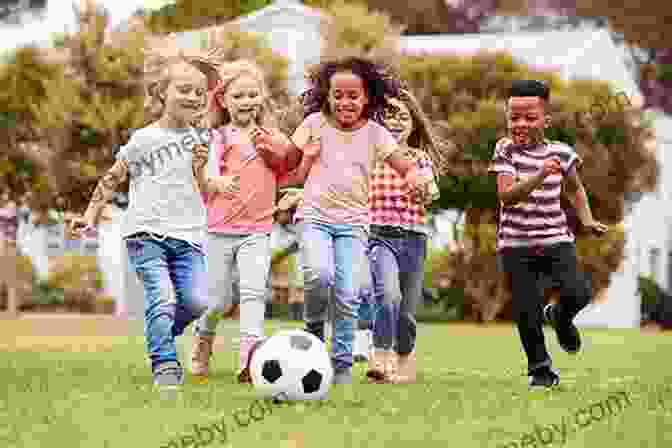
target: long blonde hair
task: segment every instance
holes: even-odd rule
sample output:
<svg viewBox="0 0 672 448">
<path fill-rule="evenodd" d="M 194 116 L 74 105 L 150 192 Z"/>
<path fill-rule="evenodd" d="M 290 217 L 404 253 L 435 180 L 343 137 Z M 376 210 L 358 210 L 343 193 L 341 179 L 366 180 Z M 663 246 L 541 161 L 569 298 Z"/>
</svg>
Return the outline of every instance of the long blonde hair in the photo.
<svg viewBox="0 0 672 448">
<path fill-rule="evenodd" d="M 261 111 L 257 116 L 256 123 L 258 126 L 269 127 L 277 127 L 276 108 L 271 99 L 264 75 L 262 71 L 257 64 L 247 60 L 239 60 L 227 63 L 221 66 L 218 71 L 218 80 L 216 86 L 210 90 L 207 107 L 206 126 L 210 128 L 218 128 L 230 124 L 232 120 L 229 111 L 221 106 L 217 100 L 217 96 L 222 93 L 226 93 L 232 82 L 244 76 L 249 76 L 257 81 L 263 98 Z"/>
</svg>

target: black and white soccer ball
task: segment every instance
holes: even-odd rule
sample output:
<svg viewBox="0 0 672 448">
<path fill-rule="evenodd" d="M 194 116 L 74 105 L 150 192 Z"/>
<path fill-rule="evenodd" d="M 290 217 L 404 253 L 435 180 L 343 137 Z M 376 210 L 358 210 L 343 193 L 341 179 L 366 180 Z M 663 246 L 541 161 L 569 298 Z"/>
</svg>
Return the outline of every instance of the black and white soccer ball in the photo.
<svg viewBox="0 0 672 448">
<path fill-rule="evenodd" d="M 287 400 L 320 400 L 325 398 L 332 383 L 333 371 L 330 358 L 324 343 L 313 335 L 301 330 L 281 331 L 267 339 L 259 345 L 252 355 L 250 366 L 250 372 L 254 386 L 260 397 Z"/>
</svg>

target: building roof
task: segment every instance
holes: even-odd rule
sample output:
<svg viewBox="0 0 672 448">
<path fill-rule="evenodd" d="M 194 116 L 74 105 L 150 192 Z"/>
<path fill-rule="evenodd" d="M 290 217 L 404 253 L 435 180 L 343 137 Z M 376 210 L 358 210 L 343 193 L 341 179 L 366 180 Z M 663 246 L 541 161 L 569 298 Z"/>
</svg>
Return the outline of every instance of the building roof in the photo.
<svg viewBox="0 0 672 448">
<path fill-rule="evenodd" d="M 626 67 L 622 51 L 614 43 L 608 31 L 604 29 L 588 29 L 575 31 L 520 32 L 508 33 L 456 35 L 421 35 L 401 37 L 401 51 L 407 54 L 452 54 L 467 55 L 482 51 L 507 51 L 522 62 L 538 69 L 556 71 L 565 79 L 590 79 L 607 81 L 614 85 L 618 91 L 624 91 L 631 99 L 641 94 L 637 84 Z"/>
</svg>

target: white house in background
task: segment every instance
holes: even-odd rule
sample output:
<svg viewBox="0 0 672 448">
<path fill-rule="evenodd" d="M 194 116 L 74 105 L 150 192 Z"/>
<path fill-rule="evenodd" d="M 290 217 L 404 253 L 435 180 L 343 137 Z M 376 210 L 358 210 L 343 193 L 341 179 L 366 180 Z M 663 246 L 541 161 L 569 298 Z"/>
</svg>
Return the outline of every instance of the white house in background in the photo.
<svg viewBox="0 0 672 448">
<path fill-rule="evenodd" d="M 316 9 L 305 6 L 297 0 L 276 0 L 273 4 L 246 16 L 241 17 L 227 24 L 238 26 L 242 31 L 256 33 L 263 37 L 269 45 L 275 52 L 287 56 L 289 61 L 288 74 L 288 87 L 292 95 L 299 95 L 306 87 L 304 76 L 306 67 L 314 63 L 318 62 L 321 44 L 320 24 L 322 17 L 321 13 Z M 184 48 L 195 48 L 213 27 L 176 34 L 177 43 Z"/>
</svg>

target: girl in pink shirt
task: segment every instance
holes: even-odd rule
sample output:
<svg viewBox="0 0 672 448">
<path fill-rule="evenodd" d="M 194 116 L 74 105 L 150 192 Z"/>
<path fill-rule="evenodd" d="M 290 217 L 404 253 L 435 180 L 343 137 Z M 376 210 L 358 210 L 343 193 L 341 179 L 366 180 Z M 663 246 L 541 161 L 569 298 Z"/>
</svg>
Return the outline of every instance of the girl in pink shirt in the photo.
<svg viewBox="0 0 672 448">
<path fill-rule="evenodd" d="M 392 135 L 372 118 L 383 110 L 386 103 L 385 95 L 397 96 L 398 82 L 390 77 L 385 70 L 369 61 L 357 58 L 326 62 L 320 65 L 311 77 L 312 88 L 304 96 L 305 118 L 292 137 L 291 149 L 285 151 L 286 159 L 298 148 L 311 166 L 307 172 L 301 216 L 303 220 L 302 251 L 305 305 L 304 314 L 307 330 L 324 340 L 324 321 L 329 300 L 334 300 L 333 308 L 332 361 L 335 369 L 334 384 L 352 383 L 353 338 L 358 292 L 364 284 L 368 270 L 365 251 L 367 246 L 369 217 L 368 196 L 368 179 L 372 168 L 377 161 L 386 161 L 406 179 L 409 190 L 414 189 L 418 173 L 414 162 L 406 158 Z M 333 284 L 333 296 L 329 293 Z"/>
<path fill-rule="evenodd" d="M 270 243 L 278 176 L 286 172 L 284 164 L 272 159 L 271 154 L 253 143 L 255 133 L 262 132 L 276 137 L 280 132 L 270 127 L 271 106 L 263 75 L 256 65 L 246 61 L 235 61 L 220 68 L 221 81 L 210 94 L 209 111 L 209 126 L 213 131 L 211 158 L 208 167 L 209 172 L 239 177 L 239 190 L 233 194 L 217 194 L 206 197 L 208 225 L 208 250 L 210 266 L 217 270 L 216 275 L 211 271 L 209 278 L 210 306 L 196 324 L 191 369 L 194 375 L 207 375 L 216 328 L 220 320 L 228 315 L 234 307 L 232 285 L 234 271 L 239 275 L 240 308 L 239 383 L 249 383 L 248 357 L 251 349 L 263 335 L 263 322 L 271 252 Z"/>
</svg>

